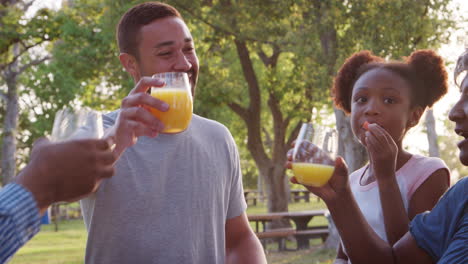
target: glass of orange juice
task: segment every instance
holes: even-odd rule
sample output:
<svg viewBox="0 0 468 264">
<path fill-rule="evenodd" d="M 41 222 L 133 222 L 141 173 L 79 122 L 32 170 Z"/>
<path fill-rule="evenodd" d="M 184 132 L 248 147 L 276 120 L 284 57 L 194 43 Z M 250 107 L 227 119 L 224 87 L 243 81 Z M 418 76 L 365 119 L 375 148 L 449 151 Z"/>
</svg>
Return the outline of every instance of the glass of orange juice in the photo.
<svg viewBox="0 0 468 264">
<path fill-rule="evenodd" d="M 293 160 L 292 167 L 295 177 L 299 183 L 310 186 L 319 187 L 327 183 L 333 174 L 334 166 L 334 162 L 337 152 L 338 139 L 336 130 L 331 128 L 310 124 L 312 123 L 303 123 L 296 141 L 293 153 Z"/>
<path fill-rule="evenodd" d="M 169 110 L 166 112 L 162 112 L 156 109 L 152 108 L 151 109 L 152 114 L 157 118 L 162 121 L 165 127 L 162 133 L 178 133 L 184 131 L 189 125 L 192 117 L 193 105 L 191 90 L 187 73 L 183 72 L 168 72 L 164 73 L 153 74 L 153 78 L 158 78 L 164 81 L 165 85 L 162 87 L 151 87 L 151 95 L 169 104 Z"/>
</svg>

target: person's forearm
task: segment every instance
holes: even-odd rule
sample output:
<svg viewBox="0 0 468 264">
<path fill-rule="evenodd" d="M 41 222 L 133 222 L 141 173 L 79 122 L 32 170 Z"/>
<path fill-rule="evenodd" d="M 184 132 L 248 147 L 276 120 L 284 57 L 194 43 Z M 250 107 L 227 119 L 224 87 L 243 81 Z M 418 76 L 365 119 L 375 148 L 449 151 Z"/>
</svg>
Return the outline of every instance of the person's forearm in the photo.
<svg viewBox="0 0 468 264">
<path fill-rule="evenodd" d="M 388 243 L 392 246 L 408 231 L 409 227 L 409 220 L 408 215 L 405 209 L 404 205 L 398 185 L 395 176 L 391 177 L 386 177 L 382 180 L 378 180 L 379 192 L 383 214 L 384 220 L 385 229 L 387 237 Z"/>
<path fill-rule="evenodd" d="M 6 262 L 15 252 L 38 232 L 40 228 L 40 217 L 33 196 L 24 188 L 17 184 L 8 184 L 0 193 L 0 228 L 1 232 L 0 241 L 0 263 Z"/>
<path fill-rule="evenodd" d="M 33 181 L 35 176 L 35 172 L 33 168 L 39 168 L 32 162 L 22 170 L 15 178 L 15 182 L 19 184 L 29 191 L 33 196 L 40 214 L 42 215 L 53 202 L 53 191 L 50 190 L 50 187 L 46 186 L 40 181 Z"/>
<path fill-rule="evenodd" d="M 338 230 L 349 258 L 354 263 L 369 263 L 392 264 L 393 262 L 392 248 L 375 233 L 366 221 L 359 208 L 350 190 L 344 192 L 334 199 L 325 201 L 331 213 L 334 222 Z"/>
<path fill-rule="evenodd" d="M 250 264 L 250 263 L 254 264 L 267 263 L 263 248 L 261 244 L 258 239 L 252 231 L 251 234 L 240 242 L 234 247 L 230 248 L 226 248 L 226 263 L 229 264 L 241 263 Z"/>
</svg>

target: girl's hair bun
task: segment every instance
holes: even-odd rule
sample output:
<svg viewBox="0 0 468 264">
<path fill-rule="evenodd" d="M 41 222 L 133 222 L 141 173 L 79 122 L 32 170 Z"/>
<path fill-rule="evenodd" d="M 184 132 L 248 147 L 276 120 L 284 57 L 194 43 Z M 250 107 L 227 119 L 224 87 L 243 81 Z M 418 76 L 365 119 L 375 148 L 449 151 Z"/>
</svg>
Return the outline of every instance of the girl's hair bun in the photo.
<svg viewBox="0 0 468 264">
<path fill-rule="evenodd" d="M 346 113 L 350 113 L 351 109 L 351 100 L 350 100 L 354 84 L 360 74 L 360 68 L 364 65 L 374 62 L 378 62 L 383 61 L 383 59 L 374 55 L 368 50 L 364 50 L 354 54 L 346 60 L 338 72 L 337 76 L 335 77 L 332 89 L 332 93 L 336 107 L 340 108 Z"/>
<path fill-rule="evenodd" d="M 407 58 L 407 62 L 417 76 L 415 76 L 419 81 L 421 89 L 418 94 L 421 95 L 425 95 L 424 101 L 422 102 L 423 106 L 431 106 L 447 93 L 448 87 L 447 81 L 448 77 L 447 72 L 446 72 L 443 59 L 432 50 L 419 50 L 414 52 Z"/>
</svg>

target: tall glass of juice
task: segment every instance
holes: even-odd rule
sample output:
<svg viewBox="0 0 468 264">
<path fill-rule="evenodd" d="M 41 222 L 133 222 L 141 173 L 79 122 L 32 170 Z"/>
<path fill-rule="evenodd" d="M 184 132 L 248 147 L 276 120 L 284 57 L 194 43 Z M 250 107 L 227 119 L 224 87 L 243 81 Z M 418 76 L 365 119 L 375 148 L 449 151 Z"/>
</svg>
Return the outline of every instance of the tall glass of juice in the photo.
<svg viewBox="0 0 468 264">
<path fill-rule="evenodd" d="M 337 151 L 337 133 L 335 129 L 322 126 L 314 125 L 310 123 L 303 123 L 296 141 L 293 153 L 293 160 L 292 167 L 294 175 L 298 182 L 304 185 L 319 187 L 327 183 L 333 174 L 334 166 L 334 161 Z"/>
<path fill-rule="evenodd" d="M 151 109 L 152 114 L 157 118 L 162 121 L 165 127 L 162 133 L 178 133 L 184 131 L 189 125 L 192 117 L 193 105 L 191 90 L 188 78 L 187 73 L 183 72 L 168 72 L 164 73 L 160 73 L 153 75 L 153 78 L 158 78 L 164 81 L 165 85 L 162 87 L 151 87 L 151 95 L 165 102 L 169 105 L 169 110 L 165 112 L 162 112 L 156 109 L 152 108 Z"/>
</svg>

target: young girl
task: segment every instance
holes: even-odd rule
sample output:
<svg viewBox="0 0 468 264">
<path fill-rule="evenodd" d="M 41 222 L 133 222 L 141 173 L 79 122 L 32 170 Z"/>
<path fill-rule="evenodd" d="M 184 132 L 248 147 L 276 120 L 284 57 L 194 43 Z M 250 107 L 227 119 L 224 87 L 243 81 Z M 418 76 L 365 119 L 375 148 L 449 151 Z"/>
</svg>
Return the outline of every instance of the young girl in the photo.
<svg viewBox="0 0 468 264">
<path fill-rule="evenodd" d="M 468 177 L 460 179 L 454 186 L 449 189 L 430 212 L 426 211 L 414 217 L 410 224 L 409 231 L 398 241 L 392 246 L 385 242 L 374 232 L 366 221 L 351 192 L 348 182 L 348 171 L 342 158 L 338 157 L 335 161 L 335 169 L 329 182 L 321 187 L 306 187 L 312 192 L 323 199 L 329 209 L 344 244 L 348 251 L 350 259 L 355 263 L 370 264 L 403 264 L 456 263 L 466 263 L 468 252 Z M 468 73 L 468 49 L 458 60 L 455 72 L 455 80 L 460 73 L 465 73 L 460 89 L 461 94 L 459 99 L 450 112 L 449 119 L 455 123 L 455 133 L 461 137 L 461 141 L 457 145 L 460 150 L 459 158 L 463 165 L 468 166 Z M 310 151 L 319 151 L 317 147 Z M 290 180 L 296 182 L 294 178 Z"/>
<path fill-rule="evenodd" d="M 351 125 L 354 134 L 366 148 L 369 156 L 369 164 L 351 174 L 349 180 L 352 192 L 364 216 L 377 235 L 392 245 L 406 233 L 410 222 L 416 214 L 432 209 L 439 199 L 449 186 L 450 181 L 449 172 L 442 159 L 411 154 L 402 148 L 402 141 L 408 130 L 416 125 L 426 108 L 430 107 L 447 92 L 447 75 L 441 58 L 431 50 L 420 50 L 415 52 L 404 62 L 387 62 L 367 51 L 361 51 L 349 57 L 339 71 L 334 83 L 333 89 L 335 105 L 351 115 Z M 345 250 L 340 246 L 335 263 L 343 263 L 348 259 Z"/>
</svg>

